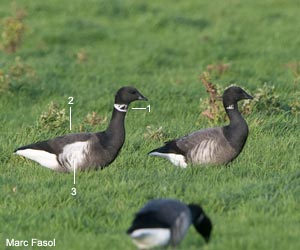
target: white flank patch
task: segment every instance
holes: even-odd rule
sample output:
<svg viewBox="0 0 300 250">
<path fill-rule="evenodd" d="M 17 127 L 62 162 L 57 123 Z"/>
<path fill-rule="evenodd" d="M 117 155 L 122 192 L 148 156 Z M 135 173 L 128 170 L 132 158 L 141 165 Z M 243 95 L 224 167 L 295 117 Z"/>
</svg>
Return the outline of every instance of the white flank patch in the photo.
<svg viewBox="0 0 300 250">
<path fill-rule="evenodd" d="M 171 234 L 170 230 L 165 228 L 147 228 L 143 229 L 138 229 L 134 231 L 130 234 L 131 239 L 132 238 L 133 242 L 138 248 L 142 249 L 146 249 L 154 247 L 163 246 L 167 245 L 168 244 L 170 240 Z"/>
<path fill-rule="evenodd" d="M 196 164 L 210 163 L 213 160 L 216 149 L 218 145 L 216 141 L 214 140 L 205 140 L 203 141 L 191 150 L 190 155 L 193 163 Z"/>
<path fill-rule="evenodd" d="M 75 167 L 76 171 L 86 160 L 89 152 L 89 141 L 84 141 L 82 142 L 77 142 L 70 144 L 65 145 L 63 149 L 63 152 L 58 156 L 60 161 L 62 165 L 70 171 L 73 171 Z"/>
<path fill-rule="evenodd" d="M 15 153 L 19 155 L 23 156 L 36 162 L 45 167 L 56 170 L 57 169 L 60 167 L 59 163 L 55 154 L 52 154 L 46 151 L 33 149 L 24 149 L 22 150 L 17 150 Z"/>
<path fill-rule="evenodd" d="M 148 154 L 152 156 L 157 156 L 168 159 L 171 163 L 182 168 L 186 168 L 187 166 L 187 164 L 184 156 L 179 154 L 169 153 L 152 152 L 152 153 Z"/>
</svg>

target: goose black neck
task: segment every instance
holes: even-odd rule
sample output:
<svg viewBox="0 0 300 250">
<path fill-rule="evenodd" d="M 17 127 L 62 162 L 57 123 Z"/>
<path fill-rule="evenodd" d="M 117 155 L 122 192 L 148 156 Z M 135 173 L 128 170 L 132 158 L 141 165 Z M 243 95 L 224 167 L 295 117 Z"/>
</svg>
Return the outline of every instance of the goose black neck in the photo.
<svg viewBox="0 0 300 250">
<path fill-rule="evenodd" d="M 232 103 L 234 104 L 225 105 L 224 103 L 224 107 L 229 118 L 230 122 L 230 126 L 234 126 L 236 124 L 240 124 L 244 119 L 239 111 L 237 103 Z"/>
<path fill-rule="evenodd" d="M 190 210 L 191 214 L 191 221 L 193 224 L 195 228 L 204 238 L 207 243 L 209 241 L 212 228 L 212 224 L 211 221 L 207 215 L 206 217 L 206 215 L 200 206 L 193 204 L 189 204 L 188 206 Z"/>
<path fill-rule="evenodd" d="M 191 221 L 192 223 L 196 223 L 199 217 L 202 215 L 204 216 L 203 210 L 197 205 L 193 204 L 189 204 L 188 206 L 190 210 L 191 214 Z"/>
<path fill-rule="evenodd" d="M 118 111 L 115 107 L 113 110 L 111 119 L 107 129 L 106 132 L 109 136 L 113 136 L 117 138 L 124 138 L 125 136 L 125 127 L 124 122 L 126 114 L 126 112 L 124 112 Z"/>
<path fill-rule="evenodd" d="M 228 104 L 224 103 L 224 107 L 228 116 L 230 121 L 230 125 L 223 127 L 224 134 L 226 138 L 233 147 L 234 148 L 239 152 L 241 151 L 246 141 L 248 134 L 248 127 L 246 122 L 239 111 L 238 108 L 237 102 L 234 103 L 230 104 Z"/>
</svg>

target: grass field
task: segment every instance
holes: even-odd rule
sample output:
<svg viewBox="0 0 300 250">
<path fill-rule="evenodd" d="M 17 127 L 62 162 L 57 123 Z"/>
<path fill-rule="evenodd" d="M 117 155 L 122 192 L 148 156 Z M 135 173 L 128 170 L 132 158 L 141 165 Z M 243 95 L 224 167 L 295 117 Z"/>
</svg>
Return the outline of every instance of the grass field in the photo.
<svg viewBox="0 0 300 250">
<path fill-rule="evenodd" d="M 200 203 L 211 218 L 214 226 L 211 242 L 207 246 L 192 227 L 178 249 L 191 250 L 195 249 L 216 250 L 264 249 L 295 250 L 300 244 L 300 162 L 299 129 L 300 67 L 299 2 L 295 0 L 197 1 L 140 1 L 136 0 L 90 1 L 50 1 L 16 0 L 13 6 L 9 0 L 2 0 L 0 4 L 1 33 L 5 29 L 5 18 L 14 15 L 16 8 L 26 13 L 24 36 L 15 53 L 0 52 L 0 118 L 1 122 L 0 143 L 0 249 L 52 249 L 63 250 L 136 249 L 126 233 L 134 214 L 144 203 L 153 198 L 175 198 L 183 201 Z M 223 88 L 233 83 L 247 89 L 250 94 L 254 94 L 266 84 L 275 88 L 273 96 L 267 96 L 264 108 L 255 108 L 245 116 L 250 128 L 249 138 L 243 152 L 230 166 L 197 167 L 185 169 L 176 168 L 164 159 L 148 157 L 146 152 L 161 145 L 164 140 L 184 135 L 194 130 L 211 126 L 207 118 L 201 115 L 203 108 L 200 98 L 204 99 L 208 96 L 199 78 L 209 65 L 220 65 L 229 64 L 225 72 L 212 71 L 212 81 Z M 68 96 L 74 96 L 73 115 L 73 133 L 79 131 L 82 124 L 84 130 L 95 131 L 104 130 L 110 118 L 114 94 L 118 88 L 126 85 L 134 85 L 149 99 L 148 103 L 133 103 L 132 107 L 151 105 L 151 112 L 130 110 L 126 118 L 126 142 L 118 158 L 108 167 L 100 171 L 81 173 L 77 175 L 77 195 L 72 197 L 73 175 L 53 172 L 25 159 L 11 154 L 19 146 L 70 132 L 68 122 L 64 122 L 68 115 Z M 19 240 L 42 239 L 56 239 L 56 248 L 5 247 L 6 238 Z M 57 104 L 59 110 L 65 109 L 66 113 L 57 127 L 41 125 L 40 115 L 47 110 L 51 102 Z M 94 111 L 107 120 L 96 126 L 84 122 L 85 117 Z M 273 98 L 281 108 L 273 110 L 268 100 Z"/>
</svg>

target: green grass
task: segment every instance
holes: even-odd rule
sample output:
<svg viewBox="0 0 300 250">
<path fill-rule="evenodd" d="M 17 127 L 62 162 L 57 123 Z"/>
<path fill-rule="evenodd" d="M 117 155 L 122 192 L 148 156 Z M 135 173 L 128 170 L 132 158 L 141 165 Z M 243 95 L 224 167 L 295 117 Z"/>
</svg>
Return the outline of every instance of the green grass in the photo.
<svg viewBox="0 0 300 250">
<path fill-rule="evenodd" d="M 300 61 L 299 4 L 297 0 L 259 1 L 162 1 L 80 1 L 29 1 L 15 1 L 17 6 L 26 10 L 26 32 L 22 45 L 15 54 L 0 53 L 0 71 L 8 73 L 17 56 L 36 72 L 36 78 L 27 78 L 22 75 L 13 81 L 9 91 L 0 92 L 1 143 L 0 148 L 0 249 L 16 249 L 5 246 L 5 238 L 26 239 L 36 238 L 45 239 L 56 238 L 56 250 L 107 249 L 135 249 L 126 233 L 134 214 L 144 203 L 153 198 L 175 198 L 183 201 L 201 203 L 213 222 L 214 226 L 211 242 L 207 246 L 192 227 L 179 249 L 231 250 L 248 249 L 262 249 L 295 250 L 300 244 L 300 223 L 299 116 L 281 112 L 254 111 L 245 117 L 250 127 L 250 134 L 243 152 L 228 168 L 223 166 L 190 168 L 184 170 L 176 168 L 164 159 L 148 157 L 147 152 L 160 145 L 161 141 L 144 137 L 149 125 L 154 129 L 161 127 L 167 138 L 178 137 L 191 131 L 209 126 L 208 121 L 203 117 L 199 119 L 200 98 L 205 98 L 207 94 L 198 77 L 209 64 L 229 63 L 231 68 L 223 74 L 213 78 L 213 82 L 225 87 L 233 83 L 246 88 L 252 94 L 265 83 L 275 86 L 282 103 L 288 103 L 300 93 L 299 80 L 285 64 Z M 36 122 L 52 101 L 67 109 L 68 96 L 74 96 L 73 115 L 74 128 L 78 129 L 87 113 L 95 111 L 102 116 L 110 116 L 114 94 L 119 86 L 134 85 L 148 98 L 151 105 L 151 113 L 130 110 L 126 118 L 126 142 L 118 158 L 107 168 L 101 171 L 77 174 L 77 197 L 70 196 L 73 180 L 73 175 L 55 173 L 20 157 L 12 155 L 13 149 L 37 140 L 50 138 L 68 130 L 64 127 L 53 131 L 36 131 Z M 0 6 L 0 19 L 11 15 L 11 0 L 2 0 Z M 79 63 L 75 54 L 81 51 L 86 52 L 87 61 Z M 105 129 L 107 123 L 91 129 L 95 131 Z M 133 103 L 132 107 L 140 107 L 146 103 Z"/>
</svg>

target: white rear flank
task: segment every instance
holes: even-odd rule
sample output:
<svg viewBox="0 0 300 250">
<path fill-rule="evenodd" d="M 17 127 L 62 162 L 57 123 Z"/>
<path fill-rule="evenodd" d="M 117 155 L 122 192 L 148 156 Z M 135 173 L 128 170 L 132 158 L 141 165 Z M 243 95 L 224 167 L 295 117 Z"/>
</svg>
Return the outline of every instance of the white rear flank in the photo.
<svg viewBox="0 0 300 250">
<path fill-rule="evenodd" d="M 155 247 L 160 246 L 164 246 L 168 244 L 170 240 L 171 236 L 171 234 L 170 229 L 162 228 L 146 228 L 144 229 L 138 229 L 133 231 L 130 235 L 132 239 L 134 244 L 140 249 L 146 249 Z"/>
<path fill-rule="evenodd" d="M 148 154 L 152 156 L 157 156 L 168 159 L 173 165 L 178 166 L 182 168 L 186 168 L 187 166 L 186 160 L 184 156 L 179 154 L 169 153 L 152 152 L 152 153 Z"/>
<path fill-rule="evenodd" d="M 64 167 L 69 171 L 73 171 L 75 167 L 76 170 L 82 166 L 85 162 L 89 153 L 89 145 L 90 145 L 89 141 L 82 141 L 78 142 L 77 142 L 70 144 L 65 145 L 63 149 L 63 152 L 58 156 L 59 160 L 63 166 Z"/>
<path fill-rule="evenodd" d="M 50 153 L 46 151 L 33 149 L 25 149 L 21 150 L 17 150 L 15 153 L 37 162 L 38 163 L 43 166 L 51 169 L 56 170 L 60 168 L 60 165 L 55 154 Z"/>
<path fill-rule="evenodd" d="M 216 149 L 218 146 L 217 142 L 214 140 L 203 140 L 190 151 L 189 154 L 192 160 L 192 163 L 195 164 L 203 164 L 212 162 L 215 156 Z"/>
</svg>

